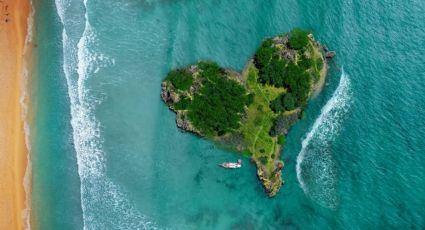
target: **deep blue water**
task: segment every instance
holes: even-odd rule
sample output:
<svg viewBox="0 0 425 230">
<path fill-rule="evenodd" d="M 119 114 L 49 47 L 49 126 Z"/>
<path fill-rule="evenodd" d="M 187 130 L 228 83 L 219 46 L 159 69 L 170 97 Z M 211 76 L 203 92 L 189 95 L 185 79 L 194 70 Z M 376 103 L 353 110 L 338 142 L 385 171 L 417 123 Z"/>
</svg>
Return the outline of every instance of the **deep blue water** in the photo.
<svg viewBox="0 0 425 230">
<path fill-rule="evenodd" d="M 36 66 L 31 90 L 34 119 L 32 126 L 33 194 L 32 226 L 38 229 L 138 229 L 148 228 L 194 229 L 425 229 L 425 140 L 425 57 L 425 3 L 420 1 L 296 1 L 292 0 L 270 1 L 248 0 L 240 1 L 207 0 L 169 1 L 43 0 L 36 3 Z M 216 165 L 223 161 L 239 159 L 239 155 L 225 151 L 202 139 L 176 130 L 175 116 L 160 100 L 160 83 L 170 69 L 204 59 L 213 60 L 226 67 L 241 70 L 263 38 L 285 32 L 294 27 L 299 27 L 312 31 L 318 41 L 337 52 L 337 57 L 331 61 L 326 86 L 320 95 L 310 101 L 304 118 L 291 129 L 282 157 L 285 162 L 283 173 L 285 184 L 276 198 L 267 198 L 255 176 L 255 167 L 245 158 L 242 170 L 230 171 L 219 169 Z"/>
</svg>

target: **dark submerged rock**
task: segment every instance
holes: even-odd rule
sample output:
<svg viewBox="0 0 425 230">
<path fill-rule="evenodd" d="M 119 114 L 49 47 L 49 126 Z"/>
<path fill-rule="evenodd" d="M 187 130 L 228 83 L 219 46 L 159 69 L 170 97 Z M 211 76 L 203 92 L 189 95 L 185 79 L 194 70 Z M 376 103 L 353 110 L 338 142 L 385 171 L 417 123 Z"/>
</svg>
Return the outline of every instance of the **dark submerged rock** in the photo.
<svg viewBox="0 0 425 230">
<path fill-rule="evenodd" d="M 335 57 L 336 56 L 336 52 L 334 51 L 327 51 L 325 55 L 325 56 L 327 59 L 331 59 Z"/>
</svg>

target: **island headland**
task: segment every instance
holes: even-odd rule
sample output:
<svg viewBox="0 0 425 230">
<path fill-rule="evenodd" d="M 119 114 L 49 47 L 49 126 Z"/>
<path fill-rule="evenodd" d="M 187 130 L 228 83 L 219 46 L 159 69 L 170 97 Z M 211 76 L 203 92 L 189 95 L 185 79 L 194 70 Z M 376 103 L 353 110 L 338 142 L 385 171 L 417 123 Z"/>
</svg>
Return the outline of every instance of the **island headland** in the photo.
<svg viewBox="0 0 425 230">
<path fill-rule="evenodd" d="M 222 146 L 239 152 L 253 161 L 257 168 L 257 175 L 265 190 L 270 197 L 275 196 L 283 184 L 283 180 L 281 175 L 284 164 L 280 157 L 288 131 L 303 115 L 303 111 L 310 97 L 318 94 L 323 86 L 328 67 L 326 59 L 335 56 L 334 52 L 329 52 L 316 41 L 311 33 L 298 29 L 294 29 L 289 32 L 275 37 L 265 39 L 255 53 L 241 73 L 220 67 L 214 62 L 202 61 L 184 68 L 180 68 L 170 71 L 162 84 L 161 98 L 176 115 L 176 121 L 177 127 L 185 131 L 191 132 L 210 140 Z"/>
</svg>

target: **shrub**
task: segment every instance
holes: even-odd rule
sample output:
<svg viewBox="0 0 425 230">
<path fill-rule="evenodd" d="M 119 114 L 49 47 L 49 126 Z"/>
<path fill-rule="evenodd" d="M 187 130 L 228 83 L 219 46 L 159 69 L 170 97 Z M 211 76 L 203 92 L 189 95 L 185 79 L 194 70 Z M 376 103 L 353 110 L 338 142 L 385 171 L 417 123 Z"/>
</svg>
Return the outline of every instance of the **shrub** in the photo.
<svg viewBox="0 0 425 230">
<path fill-rule="evenodd" d="M 319 70 L 320 71 L 323 67 L 323 63 L 324 65 L 322 58 L 317 58 L 316 61 L 315 60 L 317 70 Z"/>
<path fill-rule="evenodd" d="M 266 67 L 260 71 L 259 81 L 264 84 L 269 84 L 273 85 L 277 87 L 287 87 L 294 97 L 295 96 L 297 98 L 296 102 L 296 106 L 304 105 L 308 96 L 310 84 L 310 77 L 303 67 L 301 67 L 291 62 L 285 66 L 285 61 L 277 59 L 272 59 L 271 63 Z"/>
<path fill-rule="evenodd" d="M 300 107 L 304 106 L 307 102 L 308 97 L 310 90 L 311 85 L 310 81 L 310 75 L 306 72 L 303 73 L 297 76 L 295 85 L 291 87 L 291 91 L 293 94 L 297 99 L 297 101 L 296 106 L 300 106 Z"/>
<path fill-rule="evenodd" d="M 287 111 L 295 109 L 296 102 L 297 102 L 295 97 L 290 93 L 286 93 L 283 98 L 282 100 L 282 104 L 285 110 L 287 110 Z"/>
<path fill-rule="evenodd" d="M 286 87 L 288 87 L 289 91 L 296 99 L 296 107 L 300 106 L 304 106 L 308 98 L 308 93 L 309 95 L 311 81 L 310 76 L 308 73 L 296 65 L 292 63 L 289 63 L 286 69 L 285 84 Z"/>
<path fill-rule="evenodd" d="M 260 70 L 259 79 L 261 83 L 265 84 L 265 83 L 273 85 L 277 87 L 281 87 L 284 86 L 285 70 L 285 65 L 286 65 L 285 61 L 281 60 L 277 58 L 273 58 L 268 66 L 267 66 Z"/>
<path fill-rule="evenodd" d="M 270 102 L 270 106 L 271 110 L 275 112 L 276 113 L 282 112 L 284 109 L 283 103 L 282 102 L 283 94 L 277 97 L 277 98 Z"/>
<path fill-rule="evenodd" d="M 260 162 L 264 165 L 268 163 L 268 158 L 266 156 L 262 156 L 260 157 L 259 158 Z"/>
<path fill-rule="evenodd" d="M 278 144 L 283 145 L 285 144 L 286 140 L 285 136 L 284 135 L 280 135 L 278 138 Z"/>
<path fill-rule="evenodd" d="M 200 77 L 207 78 L 207 79 L 214 78 L 214 79 L 220 76 L 224 75 L 224 71 L 216 64 L 217 63 L 211 62 L 202 61 L 198 63 L 198 67 L 201 71 Z"/>
<path fill-rule="evenodd" d="M 170 81 L 175 88 L 181 90 L 188 90 L 192 84 L 193 79 L 191 73 L 190 73 L 185 70 L 181 69 L 176 69 L 178 70 L 173 70 L 169 72 L 166 79 Z"/>
<path fill-rule="evenodd" d="M 283 111 L 287 111 L 295 109 L 295 107 L 297 100 L 291 93 L 285 93 L 287 94 L 282 94 L 277 97 L 277 98 L 270 102 L 270 108 L 276 113 L 282 112 Z"/>
<path fill-rule="evenodd" d="M 189 106 L 191 102 L 190 98 L 186 97 L 182 97 L 178 102 L 174 104 L 174 108 L 178 110 L 186 110 Z"/>
<path fill-rule="evenodd" d="M 252 152 L 248 151 L 250 150 L 245 150 L 241 152 L 243 153 L 242 154 L 247 157 L 251 157 L 252 156 Z"/>
<path fill-rule="evenodd" d="M 307 70 L 311 68 L 312 67 L 314 63 L 312 59 L 307 57 L 303 54 L 302 56 L 301 54 L 300 62 L 299 60 L 298 64 L 303 70 Z"/>
<path fill-rule="evenodd" d="M 253 93 L 251 93 L 247 95 L 247 104 L 246 102 L 247 106 L 251 105 L 254 101 L 255 94 Z"/>
<path fill-rule="evenodd" d="M 303 48 L 307 45 L 308 41 L 308 32 L 302 30 L 297 28 L 295 28 L 290 32 L 289 41 L 288 40 L 290 48 L 296 49 L 298 50 Z"/>
<path fill-rule="evenodd" d="M 269 39 L 264 40 L 263 42 L 256 52 L 255 57 L 255 64 L 258 69 L 262 69 L 263 68 L 269 64 L 275 51 L 275 49 L 271 47 L 272 43 L 272 39 L 269 38 Z"/>
</svg>

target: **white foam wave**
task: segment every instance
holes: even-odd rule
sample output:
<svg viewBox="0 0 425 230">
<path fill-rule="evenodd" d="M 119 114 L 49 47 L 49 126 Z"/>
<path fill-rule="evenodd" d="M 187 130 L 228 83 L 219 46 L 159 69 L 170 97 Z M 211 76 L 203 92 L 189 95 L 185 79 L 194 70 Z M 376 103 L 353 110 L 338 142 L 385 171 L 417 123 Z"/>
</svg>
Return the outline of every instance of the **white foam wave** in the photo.
<svg viewBox="0 0 425 230">
<path fill-rule="evenodd" d="M 27 20 L 27 32 L 24 45 L 23 55 L 22 84 L 20 101 L 20 105 L 22 109 L 21 117 L 22 117 L 25 139 L 25 144 L 27 151 L 27 164 L 23 180 L 23 185 L 25 193 L 25 207 L 22 211 L 22 216 L 24 224 L 24 229 L 31 230 L 30 219 L 30 214 L 31 206 L 30 197 L 32 164 L 31 163 L 31 156 L 30 133 L 30 128 L 28 119 L 28 91 L 29 71 L 30 65 L 28 61 L 30 57 L 29 49 L 32 44 L 33 32 L 34 16 L 35 12 L 32 1 L 30 1 L 30 8 L 31 12 Z"/>
<path fill-rule="evenodd" d="M 312 127 L 302 142 L 302 147 L 300 152 L 297 157 L 296 170 L 299 183 L 304 192 L 320 204 L 326 207 L 333 208 L 337 206 L 338 202 L 338 198 L 336 188 L 336 171 L 330 148 L 333 141 L 338 134 L 342 123 L 350 105 L 349 101 L 351 96 L 350 85 L 350 80 L 343 68 L 339 84 L 335 92 L 322 109 L 320 115 L 315 121 Z"/>
<path fill-rule="evenodd" d="M 78 172 L 80 177 L 81 185 L 80 189 L 81 195 L 81 206 L 83 214 L 84 229 L 152 229 L 154 225 L 136 209 L 132 205 L 120 188 L 109 179 L 106 175 L 106 159 L 103 151 L 102 138 L 100 134 L 100 125 L 94 114 L 95 104 L 96 100 L 90 96 L 90 92 L 86 85 L 88 79 L 102 67 L 110 65 L 114 63 L 113 59 L 108 58 L 100 52 L 93 49 L 96 44 L 96 34 L 93 28 L 90 24 L 87 9 L 87 0 L 84 0 L 83 5 L 86 9 L 83 22 L 84 30 L 81 36 L 77 38 L 73 38 L 69 34 L 75 35 L 75 30 L 68 34 L 68 28 L 66 24 L 66 9 L 76 2 L 72 1 L 55 0 L 59 16 L 64 27 L 62 34 L 63 38 L 64 71 L 68 87 L 68 91 L 71 107 L 71 123 L 73 130 L 73 140 L 77 156 Z M 71 27 L 69 30 L 76 29 Z"/>
</svg>

